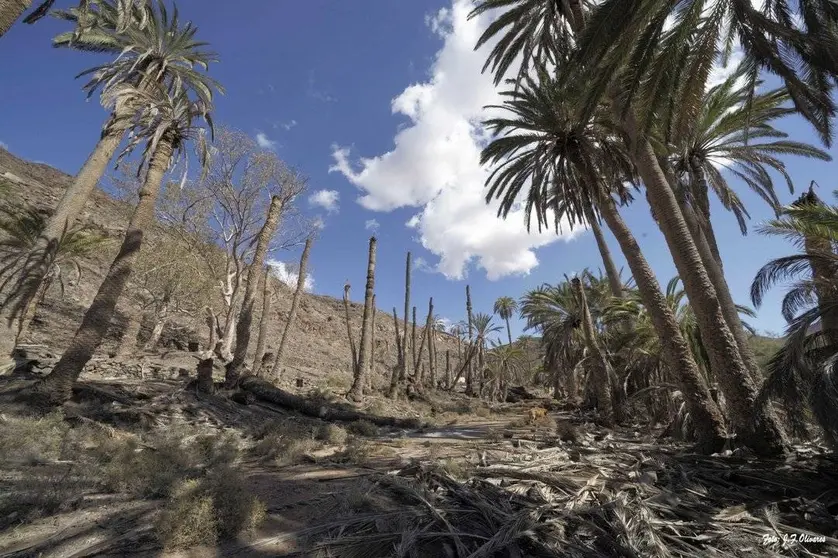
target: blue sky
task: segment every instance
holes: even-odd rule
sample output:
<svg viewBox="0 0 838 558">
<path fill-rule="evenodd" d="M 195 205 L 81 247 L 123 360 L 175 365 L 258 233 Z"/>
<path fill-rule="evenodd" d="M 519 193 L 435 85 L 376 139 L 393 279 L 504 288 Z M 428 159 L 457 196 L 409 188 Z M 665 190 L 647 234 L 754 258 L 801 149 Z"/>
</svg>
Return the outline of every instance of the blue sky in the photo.
<svg viewBox="0 0 838 558">
<path fill-rule="evenodd" d="M 479 199 L 484 172 L 474 160 L 482 139 L 476 126 L 482 106 L 496 101 L 496 91 L 479 71 L 485 54 L 470 51 L 486 20 L 465 21 L 469 0 L 397 0 L 265 2 L 248 12 L 236 2 L 181 0 L 180 15 L 198 25 L 200 38 L 210 42 L 222 60 L 210 70 L 228 92 L 217 100 L 216 121 L 252 134 L 309 177 L 311 191 L 322 201 L 336 201 L 333 211 L 301 199 L 301 210 L 326 224 L 310 256 L 316 293 L 340 296 L 345 280 L 351 281 L 355 300 L 362 296 L 367 242 L 374 219 L 378 237 L 377 298 L 380 309 L 402 308 L 405 251 L 411 250 L 418 265 L 413 278 L 413 302 L 421 309 L 427 308 L 427 297 L 433 296 L 438 314 L 457 321 L 465 314 L 465 283 L 471 283 L 475 310 L 490 312 L 493 301 L 500 295 L 518 296 L 525 290 L 601 264 L 592 235 L 583 231 L 559 240 L 553 234 L 527 235 L 519 217 L 499 222 Z M 98 62 L 91 55 L 51 49 L 50 38 L 64 28 L 62 23 L 47 19 L 34 26 L 16 25 L 0 42 L 0 140 L 17 156 L 48 163 L 74 175 L 92 148 L 106 114 L 95 98 L 87 102 L 74 75 Z M 757 270 L 766 260 L 789 252 L 791 247 L 753 232 L 742 238 L 734 218 L 714 205 L 716 231 L 735 300 L 747 304 L 749 284 Z M 675 274 L 675 267 L 642 197 L 624 214 L 663 284 Z M 821 196 L 831 199 L 835 164 L 789 159 L 788 168 L 800 191 L 813 179 L 822 185 Z M 761 330 L 781 331 L 784 326 L 777 303 L 783 291 L 773 290 L 754 324 Z M 799 140 L 817 142 L 805 121 L 790 117 L 780 127 Z M 771 216 L 759 198 L 742 190 L 741 195 L 752 214 L 752 226 Z M 279 260 L 296 261 L 299 252 L 277 254 Z M 625 265 L 611 236 L 608 240 L 620 266 Z M 777 188 L 784 203 L 794 198 L 786 189 Z M 523 324 L 515 322 L 512 334 L 521 333 Z"/>
</svg>

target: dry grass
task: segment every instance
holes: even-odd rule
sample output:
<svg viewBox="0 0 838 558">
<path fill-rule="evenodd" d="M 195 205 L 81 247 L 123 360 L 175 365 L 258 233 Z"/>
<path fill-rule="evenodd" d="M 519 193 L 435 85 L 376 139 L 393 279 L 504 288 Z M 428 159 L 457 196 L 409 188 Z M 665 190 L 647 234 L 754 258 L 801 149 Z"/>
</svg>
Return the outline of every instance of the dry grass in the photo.
<svg viewBox="0 0 838 558">
<path fill-rule="evenodd" d="M 358 420 L 360 421 L 355 421 L 349 424 L 347 428 L 353 434 L 366 437 L 375 437 L 380 434 L 380 430 L 378 426 L 366 420 Z"/>
<path fill-rule="evenodd" d="M 60 459 L 65 438 L 69 430 L 69 426 L 64 421 L 64 417 L 61 411 L 55 411 L 43 417 L 30 417 L 26 416 L 8 417 L 0 414 L 0 455 L 5 459 L 35 463 Z"/>
<path fill-rule="evenodd" d="M 348 438 L 348 433 L 346 429 L 332 423 L 324 423 L 319 426 L 316 435 L 316 439 L 331 445 L 341 445 L 345 444 Z"/>
<path fill-rule="evenodd" d="M 249 493 L 239 473 L 231 469 L 219 469 L 204 479 L 192 479 L 181 482 L 173 491 L 156 523 L 158 537 L 166 550 L 186 549 L 200 545 L 213 545 L 220 540 L 233 538 L 242 533 L 251 533 L 263 522 L 266 512 L 264 504 Z"/>
</svg>

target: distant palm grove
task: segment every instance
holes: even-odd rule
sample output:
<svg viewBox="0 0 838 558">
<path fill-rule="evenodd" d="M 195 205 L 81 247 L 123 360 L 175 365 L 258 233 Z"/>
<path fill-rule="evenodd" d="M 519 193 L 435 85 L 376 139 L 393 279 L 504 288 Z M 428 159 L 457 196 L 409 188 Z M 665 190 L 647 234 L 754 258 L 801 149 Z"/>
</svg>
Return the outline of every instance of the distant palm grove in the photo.
<svg viewBox="0 0 838 558">
<path fill-rule="evenodd" d="M 464 319 L 447 329 L 430 302 L 419 318 L 411 299 L 411 253 L 407 253 L 404 307 L 392 308 L 397 364 L 375 383 L 375 277 L 377 238 L 369 239 L 362 328 L 355 333 L 350 322 L 350 284 L 345 289 L 344 308 L 353 382 L 346 398 L 357 403 L 375 389 L 394 398 L 462 387 L 469 396 L 505 401 L 514 387 L 549 388 L 556 398 L 590 412 L 601 425 L 664 424 L 669 434 L 711 454 L 733 443 L 765 456 L 784 453 L 795 438 L 821 434 L 832 446 L 838 442 L 838 206 L 823 201 L 810 177 L 788 175 L 785 162 L 793 157 L 828 161 L 836 113 L 835 86 L 838 81 L 838 4 L 833 0 L 601 0 L 477 0 L 472 15 L 494 18 L 475 46 L 488 52 L 484 69 L 503 90 L 501 105 L 486 107 L 485 129 L 490 133 L 480 161 L 490 170 L 484 196 L 502 219 L 522 203 L 528 228 L 585 227 L 592 232 L 602 260 L 602 270 L 589 270 L 495 302 L 491 309 L 473 308 L 470 287 L 465 287 Z M 152 347 L 167 320 L 177 313 L 199 315 L 207 324 L 207 340 L 201 343 L 197 372 L 199 389 L 245 389 L 280 395 L 287 336 L 292 334 L 315 227 L 288 219 L 307 181 L 296 171 L 241 132 L 213 124 L 213 100 L 225 89 L 210 76 L 218 57 L 171 3 L 156 0 L 0 1 L 0 36 L 19 21 L 31 23 L 48 14 L 65 22 L 68 30 L 52 39 L 55 47 L 111 55 L 111 61 L 85 71 L 83 88 L 106 108 L 97 144 L 48 218 L 21 211 L 3 218 L 0 349 L 7 369 L 38 305 L 74 260 L 96 248 L 97 237 L 78 223 L 83 208 L 110 165 L 118 163 L 129 208 L 122 242 L 91 304 L 54 368 L 32 388 L 33 405 L 60 406 L 97 350 L 129 289 L 142 289 L 157 327 Z M 739 193 L 755 191 L 776 216 L 756 230 L 789 241 L 789 255 L 765 263 L 753 281 L 750 302 L 732 299 L 713 220 L 736 219 L 744 235 L 750 214 Z M 274 278 L 267 265 L 269 251 L 305 242 L 298 284 L 281 340 L 265 338 Z M 757 361 L 748 320 L 769 289 L 788 286 L 781 309 L 789 325 L 781 348 L 765 365 Z M 679 276 L 657 278 L 622 213 L 629 204 L 644 204 L 660 230 Z M 807 122 L 821 146 L 790 137 L 779 127 L 789 116 Z M 713 69 L 732 60 L 735 49 L 743 56 L 720 83 L 709 82 Z M 172 241 L 149 252 L 149 230 L 164 226 Z M 510 320 L 518 314 L 537 338 L 513 338 Z M 618 270 L 606 236 L 610 231 L 629 268 Z M 137 322 L 123 334 L 123 350 L 136 350 Z M 788 189 L 799 196 L 790 206 L 781 204 L 777 189 Z M 212 384 L 213 364 L 223 365 L 224 386 Z M 457 341 L 458 352 L 437 350 L 442 338 Z M 526 359 L 531 343 L 538 342 L 543 358 Z M 162 273 L 154 257 L 176 262 Z M 710 215 L 717 202 L 731 214 Z"/>
</svg>

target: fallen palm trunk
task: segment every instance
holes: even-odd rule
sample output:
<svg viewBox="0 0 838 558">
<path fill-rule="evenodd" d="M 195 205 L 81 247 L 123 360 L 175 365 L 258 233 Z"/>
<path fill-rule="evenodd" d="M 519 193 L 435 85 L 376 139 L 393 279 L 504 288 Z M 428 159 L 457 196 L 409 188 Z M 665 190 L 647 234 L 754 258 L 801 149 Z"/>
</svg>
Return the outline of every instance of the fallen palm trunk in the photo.
<svg viewBox="0 0 838 558">
<path fill-rule="evenodd" d="M 422 425 L 415 419 L 401 419 L 393 417 L 382 417 L 357 411 L 348 406 L 338 404 L 319 401 L 290 393 L 278 388 L 266 381 L 252 376 L 245 376 L 239 383 L 238 387 L 250 393 L 258 399 L 270 403 L 291 409 L 305 415 L 328 421 L 337 421 L 348 422 L 364 420 L 379 426 L 403 428 L 416 428 Z"/>
</svg>

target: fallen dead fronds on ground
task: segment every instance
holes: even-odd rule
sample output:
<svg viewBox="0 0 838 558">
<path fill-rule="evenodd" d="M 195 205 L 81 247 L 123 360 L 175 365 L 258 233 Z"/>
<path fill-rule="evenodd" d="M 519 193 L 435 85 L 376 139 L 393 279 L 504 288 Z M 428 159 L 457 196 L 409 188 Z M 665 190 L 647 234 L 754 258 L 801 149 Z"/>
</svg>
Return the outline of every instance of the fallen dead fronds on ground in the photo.
<svg viewBox="0 0 838 558">
<path fill-rule="evenodd" d="M 519 455 L 507 462 L 477 468 L 467 481 L 459 481 L 443 468 L 432 464 L 415 466 L 377 478 L 378 501 L 389 501 L 374 511 L 353 515 L 309 531 L 311 556 L 357 557 L 384 556 L 501 557 L 677 557 L 834 556 L 838 551 L 838 461 L 813 449 L 799 448 L 795 455 L 783 460 L 759 460 L 743 456 L 698 456 L 682 450 L 605 437 L 595 448 L 555 448 L 533 452 L 525 461 Z"/>
</svg>

